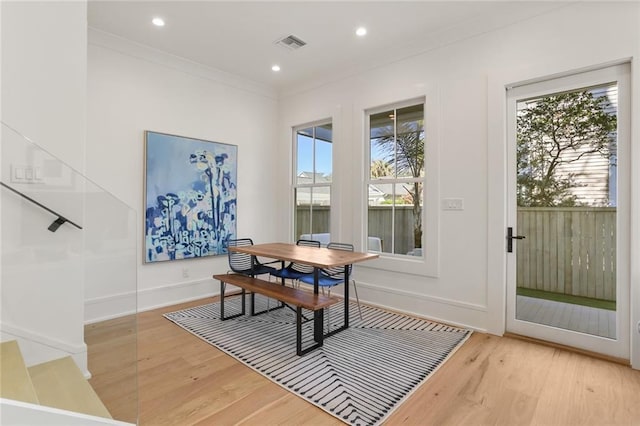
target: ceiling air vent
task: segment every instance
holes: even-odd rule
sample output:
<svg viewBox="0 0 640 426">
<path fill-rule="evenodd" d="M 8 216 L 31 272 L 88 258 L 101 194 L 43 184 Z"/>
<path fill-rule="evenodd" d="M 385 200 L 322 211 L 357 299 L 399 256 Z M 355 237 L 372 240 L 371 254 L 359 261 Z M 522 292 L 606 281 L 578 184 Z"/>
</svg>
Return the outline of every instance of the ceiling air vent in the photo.
<svg viewBox="0 0 640 426">
<path fill-rule="evenodd" d="M 275 44 L 281 46 L 290 50 L 296 50 L 306 45 L 306 42 L 297 37 L 293 35 L 290 35 L 276 41 Z"/>
</svg>

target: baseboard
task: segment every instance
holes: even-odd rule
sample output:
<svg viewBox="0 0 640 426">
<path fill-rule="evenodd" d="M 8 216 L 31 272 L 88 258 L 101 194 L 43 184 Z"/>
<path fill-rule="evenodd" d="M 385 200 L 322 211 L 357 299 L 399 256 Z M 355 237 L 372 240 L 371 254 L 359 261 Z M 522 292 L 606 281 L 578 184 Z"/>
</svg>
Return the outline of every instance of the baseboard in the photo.
<svg viewBox="0 0 640 426">
<path fill-rule="evenodd" d="M 397 295 L 413 299 L 417 298 L 422 300 L 434 302 L 440 304 L 444 304 L 460 308 L 473 310 L 481 312 L 487 312 L 487 306 L 458 301 L 451 299 L 412 292 L 370 284 L 358 281 L 358 287 L 371 289 L 380 292 Z"/>
<path fill-rule="evenodd" d="M 135 314 L 137 307 L 137 293 L 134 291 L 123 293 L 85 300 L 85 310 L 84 312 L 85 324 L 89 324 L 119 317 L 126 315 Z"/>
<path fill-rule="evenodd" d="M 218 287 L 212 279 L 200 279 L 140 290 L 136 292 L 130 292 L 85 300 L 85 324 L 90 324 L 120 317 L 188 301 L 195 300 L 219 294 Z"/>
<path fill-rule="evenodd" d="M 382 308 L 435 321 L 486 333 L 485 325 L 487 310 L 485 306 L 378 286 L 358 281 L 358 287 L 362 301 Z M 85 302 L 85 323 L 90 324 L 142 312 L 215 296 L 219 295 L 219 287 L 218 282 L 212 279 L 203 279 L 183 282 L 127 293 L 92 299 Z M 356 295 L 351 291 L 352 298 Z M 336 294 L 340 293 L 339 289 Z"/>
<path fill-rule="evenodd" d="M 438 297 L 374 285 L 365 282 L 357 281 L 358 290 L 361 301 L 385 309 L 442 323 L 487 333 L 487 307 L 485 306 Z M 349 296 L 353 299 L 355 295 L 351 290 Z"/>
</svg>

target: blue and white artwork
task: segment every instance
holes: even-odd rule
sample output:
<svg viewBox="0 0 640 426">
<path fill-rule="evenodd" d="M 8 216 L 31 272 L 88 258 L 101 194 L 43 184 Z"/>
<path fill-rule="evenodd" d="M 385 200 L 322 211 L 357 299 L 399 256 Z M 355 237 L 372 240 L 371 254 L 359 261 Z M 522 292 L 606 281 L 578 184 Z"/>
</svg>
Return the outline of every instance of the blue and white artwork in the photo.
<svg viewBox="0 0 640 426">
<path fill-rule="evenodd" d="M 145 206 L 145 263 L 226 254 L 226 241 L 236 237 L 237 163 L 237 146 L 166 134 L 146 131 Z"/>
</svg>

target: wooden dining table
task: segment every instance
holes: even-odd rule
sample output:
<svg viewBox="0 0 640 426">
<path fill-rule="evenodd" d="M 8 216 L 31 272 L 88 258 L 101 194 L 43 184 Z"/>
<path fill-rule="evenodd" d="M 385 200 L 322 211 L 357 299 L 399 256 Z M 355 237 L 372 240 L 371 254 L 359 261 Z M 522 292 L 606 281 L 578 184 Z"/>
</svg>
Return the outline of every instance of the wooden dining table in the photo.
<svg viewBox="0 0 640 426">
<path fill-rule="evenodd" d="M 345 283 L 344 288 L 344 325 L 323 335 L 325 338 L 349 328 L 349 265 L 378 258 L 378 254 L 372 253 L 354 252 L 342 250 L 298 245 L 290 243 L 275 242 L 238 247 L 229 247 L 229 251 L 244 253 L 259 257 L 281 260 L 284 268 L 284 262 L 292 262 L 313 266 L 314 285 L 313 290 L 314 294 L 319 294 L 319 275 L 321 269 L 335 267 L 344 266 Z M 322 330 L 322 320 L 323 316 L 317 310 L 314 314 L 314 330 Z"/>
</svg>

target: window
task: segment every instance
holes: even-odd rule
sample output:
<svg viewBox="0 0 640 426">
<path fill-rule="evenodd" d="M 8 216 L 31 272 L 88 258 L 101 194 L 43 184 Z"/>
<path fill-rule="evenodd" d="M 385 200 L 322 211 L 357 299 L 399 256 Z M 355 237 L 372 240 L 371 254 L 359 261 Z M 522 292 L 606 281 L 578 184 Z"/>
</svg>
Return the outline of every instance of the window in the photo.
<svg viewBox="0 0 640 426">
<path fill-rule="evenodd" d="M 295 162 L 294 194 L 295 206 L 294 225 L 295 233 L 294 238 L 317 239 L 325 243 L 329 241 L 332 173 L 332 126 L 331 122 L 316 125 L 294 128 Z"/>
<path fill-rule="evenodd" d="M 367 111 L 368 134 L 369 170 L 367 182 L 368 200 L 367 231 L 370 250 L 376 250 L 373 243 L 380 241 L 378 250 L 387 253 L 423 257 L 423 211 L 425 168 L 424 100 L 419 103 L 414 102 Z"/>
</svg>

